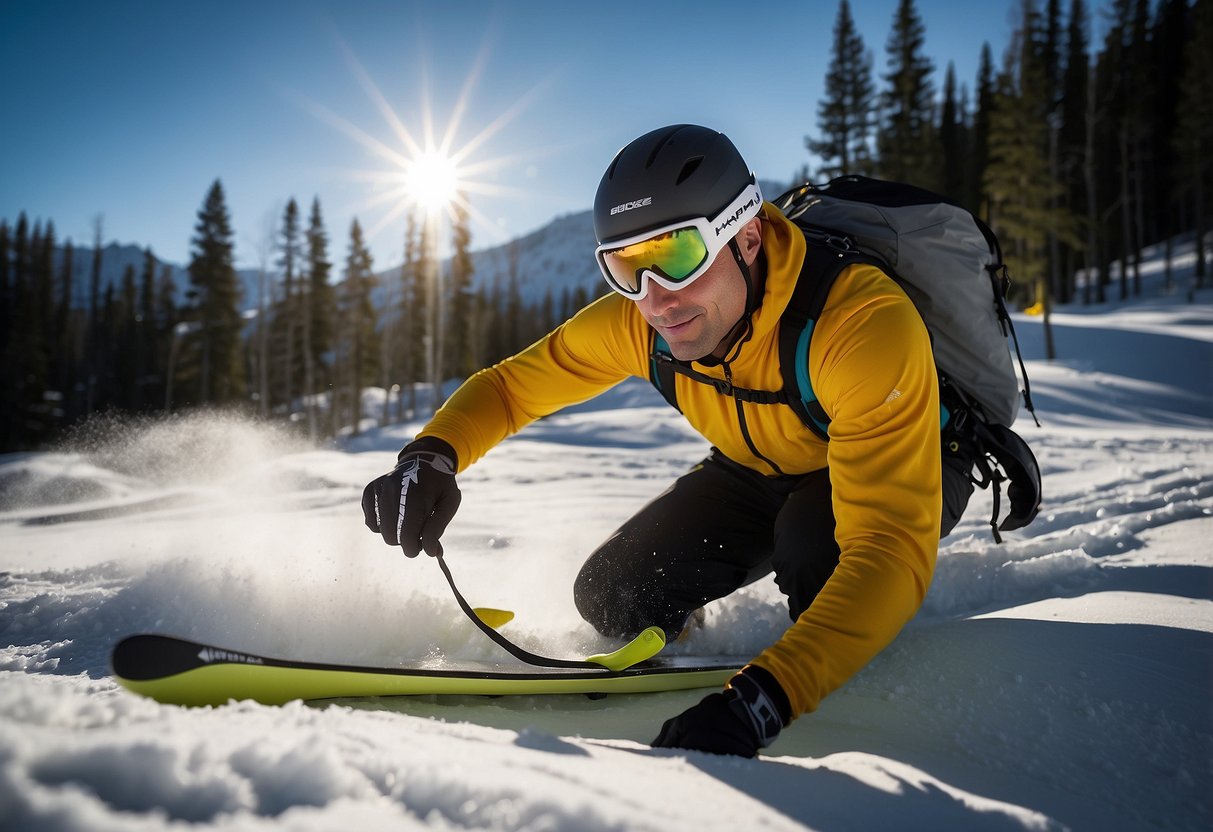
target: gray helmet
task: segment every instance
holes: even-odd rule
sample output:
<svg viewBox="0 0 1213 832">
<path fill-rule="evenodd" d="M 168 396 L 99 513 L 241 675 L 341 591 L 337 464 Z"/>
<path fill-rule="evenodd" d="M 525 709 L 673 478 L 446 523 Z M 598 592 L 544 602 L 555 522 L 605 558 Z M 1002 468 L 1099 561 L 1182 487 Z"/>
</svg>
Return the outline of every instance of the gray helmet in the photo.
<svg viewBox="0 0 1213 832">
<path fill-rule="evenodd" d="M 641 136 L 620 150 L 606 171 L 598 187 L 594 205 L 594 228 L 599 243 L 626 237 L 686 219 L 714 216 L 730 204 L 747 185 L 756 180 L 732 142 L 723 133 L 700 126 L 682 124 L 662 128 Z"/>
</svg>

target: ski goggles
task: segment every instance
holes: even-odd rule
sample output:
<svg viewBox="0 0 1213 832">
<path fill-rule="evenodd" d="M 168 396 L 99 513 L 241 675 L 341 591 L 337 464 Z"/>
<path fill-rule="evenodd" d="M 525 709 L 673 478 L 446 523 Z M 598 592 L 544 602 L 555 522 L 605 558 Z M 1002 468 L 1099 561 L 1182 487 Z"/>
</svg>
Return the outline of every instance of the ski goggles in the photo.
<svg viewBox="0 0 1213 832">
<path fill-rule="evenodd" d="M 649 281 L 655 281 L 668 290 L 677 291 L 689 285 L 706 272 L 720 251 L 744 225 L 759 214 L 762 204 L 761 191 L 756 182 L 750 182 L 726 208 L 713 218 L 700 218 L 681 221 L 620 240 L 614 240 L 598 246 L 595 255 L 604 277 L 613 290 L 632 300 L 640 300 L 647 296 Z"/>
</svg>

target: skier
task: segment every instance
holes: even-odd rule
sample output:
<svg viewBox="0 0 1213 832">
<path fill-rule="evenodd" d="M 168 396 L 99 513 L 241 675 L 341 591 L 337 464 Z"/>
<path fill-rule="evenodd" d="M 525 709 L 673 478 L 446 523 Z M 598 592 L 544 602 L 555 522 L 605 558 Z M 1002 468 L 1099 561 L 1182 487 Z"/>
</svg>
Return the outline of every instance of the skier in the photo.
<svg viewBox="0 0 1213 832">
<path fill-rule="evenodd" d="M 366 524 L 409 555 L 442 553 L 440 538 L 460 503 L 455 476 L 503 439 L 537 418 L 597 395 L 629 376 L 649 378 L 653 338 L 660 336 L 683 365 L 713 381 L 678 376 L 678 402 L 687 420 L 713 445 L 710 454 L 618 529 L 584 562 L 573 591 L 581 615 L 603 634 L 628 637 L 657 624 L 673 639 L 702 606 L 770 573 L 788 602 L 792 626 L 718 691 L 664 724 L 652 745 L 752 757 L 796 717 L 812 710 L 891 642 L 920 606 L 931 579 L 940 537 L 958 522 L 973 489 L 965 456 L 941 455 L 938 381 L 928 333 L 912 301 L 874 265 L 852 264 L 837 277 L 817 324 L 805 369 L 831 422 L 828 442 L 818 439 L 787 406 L 741 400 L 732 391 L 780 389 L 777 325 L 801 270 L 807 246 L 803 233 L 762 197 L 755 177 L 731 141 L 719 132 L 695 125 L 674 125 L 642 135 L 617 153 L 600 182 L 593 207 L 598 263 L 613 293 L 599 299 L 530 348 L 467 380 L 401 454 L 397 468 L 369 483 L 362 499 Z"/>
</svg>

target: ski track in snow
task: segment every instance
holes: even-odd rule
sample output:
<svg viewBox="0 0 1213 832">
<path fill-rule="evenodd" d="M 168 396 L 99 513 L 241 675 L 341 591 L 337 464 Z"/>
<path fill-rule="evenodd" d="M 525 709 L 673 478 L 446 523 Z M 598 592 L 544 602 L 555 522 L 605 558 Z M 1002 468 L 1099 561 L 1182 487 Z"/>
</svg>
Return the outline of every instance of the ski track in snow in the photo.
<svg viewBox="0 0 1213 832">
<path fill-rule="evenodd" d="M 158 705 L 121 691 L 109 677 L 108 654 L 117 637 L 156 630 L 269 655 L 370 665 L 431 656 L 496 660 L 499 652 L 462 619 L 434 565 L 397 556 L 362 527 L 358 504 L 363 483 L 390 464 L 417 424 L 372 431 L 334 450 L 308 449 L 274 430 L 235 420 L 196 417 L 97 431 L 82 450 L 0 456 L 0 829 L 166 829 L 178 821 L 209 829 L 437 828 L 578 830 L 744 828 L 1209 829 L 1213 788 L 1213 551 L 1213 359 L 1213 306 L 1203 303 L 1061 313 L 1053 322 L 1075 362 L 1028 362 L 1043 427 L 1017 423 L 1043 465 L 1046 503 L 1035 524 L 996 545 L 989 535 L 990 494 L 978 490 L 962 522 L 941 544 L 937 570 L 922 610 L 895 643 L 756 762 L 653 750 L 646 747 L 662 720 L 693 703 L 701 691 L 643 696 L 482 699 L 450 697 L 269 708 L 250 703 L 190 710 Z M 706 445 L 642 383 L 627 383 L 599 399 L 537 423 L 460 476 L 464 505 L 445 539 L 450 565 L 470 602 L 517 609 L 509 634 L 530 650 L 579 655 L 613 647 L 579 620 L 570 586 L 583 558 L 627 516 L 706 454 Z M 753 655 L 787 628 L 786 607 L 767 578 L 709 606 L 705 628 L 672 652 Z M 1132 356 L 1120 373 L 1107 345 L 1117 330 L 1151 336 L 1133 345 L 1174 352 Z M 1026 356 L 1039 359 L 1039 323 L 1019 320 Z M 1142 369 L 1182 357 L 1154 379 Z"/>
</svg>

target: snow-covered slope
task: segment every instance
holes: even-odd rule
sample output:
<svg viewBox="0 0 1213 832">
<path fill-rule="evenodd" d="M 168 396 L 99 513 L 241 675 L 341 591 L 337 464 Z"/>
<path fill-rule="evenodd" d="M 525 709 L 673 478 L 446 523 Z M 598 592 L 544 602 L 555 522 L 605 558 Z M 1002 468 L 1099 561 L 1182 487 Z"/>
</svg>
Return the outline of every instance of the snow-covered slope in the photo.
<svg viewBox="0 0 1213 832">
<path fill-rule="evenodd" d="M 0 829 L 167 829 L 182 821 L 203 829 L 971 829 L 1208 829 L 1213 790 L 1213 413 L 1213 290 L 1189 304 L 1150 281 L 1146 298 L 1128 305 L 1062 309 L 1052 318 L 1060 359 L 1044 362 L 1039 318 L 1017 318 L 1043 427 L 1019 421 L 1045 472 L 1045 509 L 1034 524 L 997 547 L 988 536 L 989 495 L 979 492 L 960 526 L 942 542 L 937 572 L 923 610 L 889 649 L 754 762 L 647 748 L 662 721 L 696 701 L 695 692 L 607 698 L 429 698 L 268 708 L 246 702 L 197 711 L 157 705 L 124 692 L 108 677 L 107 652 L 127 632 L 162 631 L 270 654 L 373 664 L 433 654 L 495 659 L 499 652 L 462 619 L 433 561 L 404 559 L 363 528 L 358 502 L 363 484 L 387 467 L 418 424 L 380 428 L 338 447 L 311 449 L 262 425 L 211 416 L 111 427 L 57 453 L 0 456 Z M 518 610 L 510 635 L 532 649 L 571 655 L 610 647 L 577 617 L 569 588 L 583 558 L 616 525 L 701 457 L 707 448 L 643 382 L 630 382 L 589 404 L 542 421 L 501 445 L 460 478 L 465 501 L 446 539 L 448 561 L 470 601 Z M 767 579 L 709 607 L 705 628 L 675 650 L 687 653 L 754 653 L 788 625 L 777 589 Z"/>
</svg>

